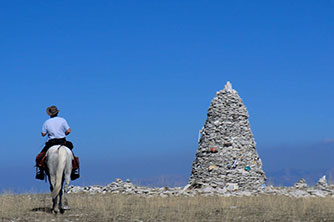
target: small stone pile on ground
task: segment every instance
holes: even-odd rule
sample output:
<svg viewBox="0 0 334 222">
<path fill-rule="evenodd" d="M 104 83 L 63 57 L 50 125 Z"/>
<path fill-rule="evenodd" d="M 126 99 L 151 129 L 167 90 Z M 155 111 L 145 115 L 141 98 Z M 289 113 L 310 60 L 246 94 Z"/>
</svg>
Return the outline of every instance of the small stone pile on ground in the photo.
<svg viewBox="0 0 334 222">
<path fill-rule="evenodd" d="M 136 195 L 146 197 L 151 197 L 188 196 L 194 196 L 199 195 L 210 196 L 214 195 L 227 197 L 232 196 L 242 196 L 265 195 L 280 195 L 299 198 L 318 197 L 334 197 L 334 185 L 328 185 L 325 175 L 324 177 L 320 178 L 316 186 L 310 187 L 307 185 L 304 179 L 302 179 L 292 187 L 278 187 L 268 186 L 249 191 L 237 189 L 233 187 L 228 187 L 223 189 L 208 187 L 193 189 L 189 189 L 189 184 L 184 187 L 175 187 L 171 188 L 167 187 L 156 187 L 154 188 L 134 185 L 128 180 L 125 182 L 119 179 L 106 186 L 101 186 L 97 185 L 84 187 L 76 186 L 70 186 L 68 193 L 77 193 L 100 194 L 113 194 Z"/>
<path fill-rule="evenodd" d="M 98 185 L 84 187 L 76 186 L 70 186 L 68 192 L 71 193 L 87 193 L 94 194 L 99 193 L 106 194 L 104 193 L 121 194 L 140 195 L 143 196 L 168 196 L 177 195 L 181 190 L 182 192 L 183 187 L 177 187 L 171 188 L 165 187 L 153 188 L 141 186 L 137 186 L 131 183 L 130 180 L 126 180 L 125 182 L 120 179 L 116 179 L 115 181 L 111 183 L 106 186 L 102 186 Z"/>
<path fill-rule="evenodd" d="M 211 102 L 208 112 L 206 121 L 199 135 L 199 143 L 195 161 L 193 163 L 192 172 L 188 183 L 194 188 L 205 187 L 217 189 L 236 189 L 252 191 L 257 189 L 264 185 L 266 178 L 262 168 L 262 162 L 257 153 L 256 146 L 250 127 L 248 119 L 249 115 L 246 108 L 238 94 L 232 87 L 231 83 L 227 82 L 224 89 L 218 92 L 215 97 Z"/>
</svg>

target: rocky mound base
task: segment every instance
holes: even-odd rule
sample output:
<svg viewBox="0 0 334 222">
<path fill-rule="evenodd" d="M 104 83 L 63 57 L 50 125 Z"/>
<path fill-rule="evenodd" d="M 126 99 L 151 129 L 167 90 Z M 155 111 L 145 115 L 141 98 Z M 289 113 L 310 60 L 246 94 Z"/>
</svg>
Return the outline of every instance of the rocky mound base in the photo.
<svg viewBox="0 0 334 222">
<path fill-rule="evenodd" d="M 76 186 L 70 186 L 68 193 L 84 193 L 95 194 L 100 193 L 105 194 L 109 193 L 114 194 L 139 195 L 139 196 L 152 197 L 159 196 L 164 197 L 184 195 L 184 196 L 209 195 L 226 196 L 224 197 L 233 196 L 240 196 L 265 195 L 281 195 L 300 198 L 301 197 L 307 198 L 308 197 L 334 197 L 334 185 L 328 185 L 325 175 L 323 176 L 314 187 L 309 187 L 306 183 L 304 179 L 302 179 L 292 187 L 281 187 L 265 186 L 259 189 L 250 191 L 244 190 L 240 190 L 237 186 L 237 184 L 231 184 L 223 189 L 215 188 L 207 186 L 199 189 L 195 189 L 188 185 L 184 187 L 175 187 L 171 188 L 167 187 L 155 187 L 153 188 L 133 185 L 129 180 L 125 181 L 125 182 L 119 179 L 106 186 L 99 186 L 97 185 L 84 187 Z"/>
</svg>

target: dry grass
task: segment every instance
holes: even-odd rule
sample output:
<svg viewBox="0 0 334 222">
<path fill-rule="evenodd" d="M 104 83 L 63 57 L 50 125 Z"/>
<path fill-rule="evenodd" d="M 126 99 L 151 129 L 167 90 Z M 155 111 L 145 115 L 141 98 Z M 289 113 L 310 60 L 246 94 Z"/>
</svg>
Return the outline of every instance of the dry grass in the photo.
<svg viewBox="0 0 334 222">
<path fill-rule="evenodd" d="M 0 196 L 0 221 L 84 221 L 150 221 L 154 222 L 163 221 L 270 221 L 334 221 L 334 198 L 319 198 L 299 199 L 279 196 L 238 197 L 231 197 L 227 198 L 221 197 L 205 197 L 201 196 L 193 197 L 176 197 L 162 198 L 158 197 L 150 198 L 121 195 L 113 195 L 69 194 L 69 203 L 72 209 L 62 214 L 54 215 L 50 214 L 51 198 L 47 195 L 20 195 L 4 194 Z"/>
</svg>

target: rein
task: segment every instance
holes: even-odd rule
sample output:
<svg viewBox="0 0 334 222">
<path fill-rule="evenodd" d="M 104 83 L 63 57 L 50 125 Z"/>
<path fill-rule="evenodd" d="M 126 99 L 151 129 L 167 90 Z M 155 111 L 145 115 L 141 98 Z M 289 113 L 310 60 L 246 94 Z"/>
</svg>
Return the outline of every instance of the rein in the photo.
<svg viewBox="0 0 334 222">
<path fill-rule="evenodd" d="M 60 147 L 64 145 L 61 144 L 57 149 L 59 152 Z"/>
</svg>

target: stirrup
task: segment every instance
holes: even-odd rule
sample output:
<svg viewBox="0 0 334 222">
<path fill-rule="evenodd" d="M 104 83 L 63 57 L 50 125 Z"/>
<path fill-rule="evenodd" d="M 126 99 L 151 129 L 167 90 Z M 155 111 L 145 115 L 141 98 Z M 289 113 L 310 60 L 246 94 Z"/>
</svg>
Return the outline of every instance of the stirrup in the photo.
<svg viewBox="0 0 334 222">
<path fill-rule="evenodd" d="M 37 168 L 36 172 L 37 170 L 35 178 L 40 180 L 44 180 L 45 179 L 45 175 L 43 170 L 39 170 L 39 172 Z"/>
<path fill-rule="evenodd" d="M 71 180 L 75 180 L 79 178 L 80 177 L 80 173 L 79 169 L 77 169 L 71 172 Z"/>
</svg>

